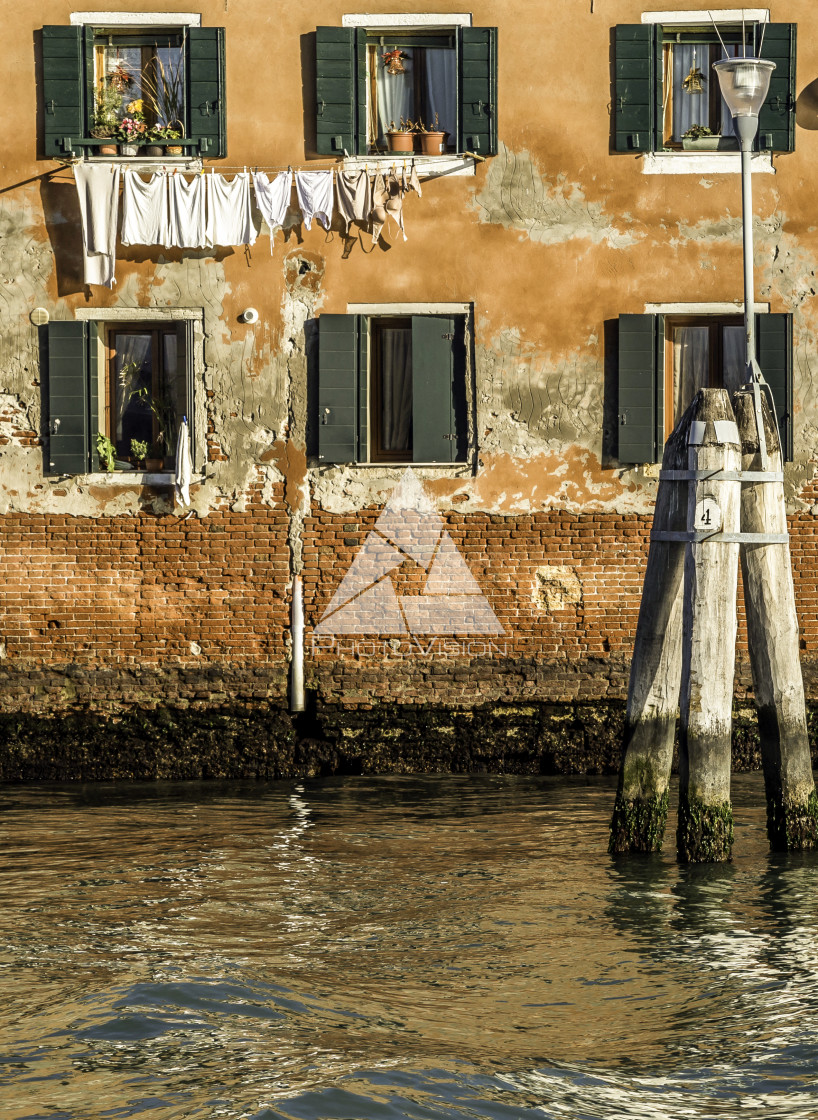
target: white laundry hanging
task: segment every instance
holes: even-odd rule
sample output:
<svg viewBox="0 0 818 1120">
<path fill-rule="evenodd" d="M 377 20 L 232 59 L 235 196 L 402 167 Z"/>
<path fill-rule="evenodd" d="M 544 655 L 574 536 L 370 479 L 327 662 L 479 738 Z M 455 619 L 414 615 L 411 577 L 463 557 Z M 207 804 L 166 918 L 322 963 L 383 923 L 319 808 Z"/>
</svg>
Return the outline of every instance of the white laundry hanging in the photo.
<svg viewBox="0 0 818 1120">
<path fill-rule="evenodd" d="M 298 199 L 302 211 L 304 224 L 307 230 L 311 229 L 313 217 L 322 225 L 324 229 L 329 230 L 333 211 L 333 170 L 322 170 L 320 171 L 296 171 L 295 177 Z"/>
<path fill-rule="evenodd" d="M 161 245 L 166 247 L 171 245 L 168 206 L 167 175 L 158 172 L 151 174 L 147 181 L 143 180 L 138 172 L 126 168 L 123 178 L 123 206 L 121 240 L 123 245 Z"/>
<path fill-rule="evenodd" d="M 176 451 L 175 482 L 175 494 L 182 505 L 187 506 L 191 505 L 189 489 L 192 478 L 192 468 L 188 422 L 185 415 L 179 428 Z"/>
<path fill-rule="evenodd" d="M 253 176 L 253 181 L 256 203 L 270 230 L 270 247 L 272 252 L 274 231 L 283 226 L 290 203 L 293 183 L 293 172 L 289 170 L 278 174 L 271 183 L 265 172 L 256 172 Z"/>
<path fill-rule="evenodd" d="M 206 215 L 206 176 L 197 173 L 189 184 L 181 173 L 169 175 L 170 197 L 169 207 L 170 241 L 171 246 L 186 248 L 197 248 L 212 247 L 212 242 L 208 238 Z"/>
<path fill-rule="evenodd" d="M 78 164 L 74 166 L 74 175 L 77 188 L 82 227 L 84 278 L 86 284 L 97 284 L 112 288 L 115 283 L 115 256 L 120 174 L 118 166 Z"/>
<path fill-rule="evenodd" d="M 250 205 L 250 177 L 248 172 L 240 172 L 230 181 L 220 174 L 212 173 L 206 176 L 208 180 L 208 203 L 207 232 L 209 245 L 251 245 L 255 242 L 257 233 L 252 220 Z"/>
</svg>

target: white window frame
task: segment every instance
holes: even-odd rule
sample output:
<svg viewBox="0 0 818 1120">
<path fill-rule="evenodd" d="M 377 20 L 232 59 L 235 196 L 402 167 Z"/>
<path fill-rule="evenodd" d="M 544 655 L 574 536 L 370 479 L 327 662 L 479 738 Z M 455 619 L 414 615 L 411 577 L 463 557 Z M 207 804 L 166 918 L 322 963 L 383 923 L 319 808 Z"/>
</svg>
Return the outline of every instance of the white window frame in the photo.
<svg viewBox="0 0 818 1120">
<path fill-rule="evenodd" d="M 389 14 L 361 13 L 347 14 L 342 16 L 342 27 L 365 28 L 374 31 L 402 30 L 407 31 L 433 28 L 472 27 L 473 21 L 472 13 L 393 13 Z M 469 156 L 454 156 L 447 158 L 412 155 L 412 160 L 421 178 L 433 179 L 442 176 L 475 176 L 476 159 Z M 343 165 L 344 171 L 358 171 L 372 165 L 386 167 L 401 163 L 405 157 L 400 153 L 389 153 L 381 155 L 344 157 Z"/>
<path fill-rule="evenodd" d="M 740 152 L 707 153 L 693 152 L 647 152 L 641 158 L 641 170 L 643 174 L 702 175 L 725 174 L 741 174 Z M 748 8 L 744 9 L 673 10 L 642 12 L 641 24 L 661 24 L 670 27 L 696 25 L 710 22 L 710 16 L 717 23 L 764 23 L 770 20 L 769 8 Z M 753 153 L 751 157 L 751 173 L 776 174 L 771 151 Z"/>
<path fill-rule="evenodd" d="M 471 469 L 476 429 L 475 422 L 476 403 L 473 397 L 469 374 L 471 360 L 469 352 L 470 341 L 473 336 L 474 309 L 471 303 L 347 303 L 347 314 L 354 314 L 373 318 L 429 315 L 464 316 L 466 353 L 465 384 L 467 437 L 465 458 L 457 461 L 424 463 L 411 461 L 404 462 L 374 461 L 370 459 L 372 438 L 369 404 L 367 408 L 367 459 L 350 465 L 356 467 L 403 471 L 407 467 L 460 472 Z M 371 357 L 367 353 L 367 401 L 371 400 L 371 388 L 369 382 L 371 370 Z"/>
<path fill-rule="evenodd" d="M 75 320 L 97 323 L 101 326 L 147 322 L 156 323 L 192 321 L 194 338 L 193 353 L 189 357 L 188 377 L 192 379 L 194 415 L 188 418 L 191 434 L 191 448 L 198 462 L 193 464 L 193 481 L 202 481 L 205 474 L 206 441 L 205 437 L 206 425 L 204 395 L 198 388 L 204 384 L 205 365 L 204 358 L 204 314 L 201 309 L 191 308 L 116 307 L 112 308 L 78 308 L 75 313 Z M 176 472 L 163 470 L 158 472 L 124 471 L 98 472 L 85 476 L 97 483 L 102 482 L 120 486 L 146 482 L 165 485 L 173 482 Z M 100 331 L 96 389 L 99 402 L 106 390 L 105 386 L 106 372 Z"/>
</svg>

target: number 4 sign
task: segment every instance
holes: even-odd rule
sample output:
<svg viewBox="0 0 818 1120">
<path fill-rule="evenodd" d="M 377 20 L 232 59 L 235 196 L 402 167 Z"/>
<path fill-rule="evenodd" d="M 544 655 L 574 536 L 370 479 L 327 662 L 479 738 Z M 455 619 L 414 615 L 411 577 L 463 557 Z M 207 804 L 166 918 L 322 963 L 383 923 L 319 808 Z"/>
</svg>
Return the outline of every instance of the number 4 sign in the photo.
<svg viewBox="0 0 818 1120">
<path fill-rule="evenodd" d="M 695 531 L 719 532 L 722 526 L 722 510 L 716 501 L 711 497 L 705 497 L 696 504 L 695 511 Z"/>
</svg>

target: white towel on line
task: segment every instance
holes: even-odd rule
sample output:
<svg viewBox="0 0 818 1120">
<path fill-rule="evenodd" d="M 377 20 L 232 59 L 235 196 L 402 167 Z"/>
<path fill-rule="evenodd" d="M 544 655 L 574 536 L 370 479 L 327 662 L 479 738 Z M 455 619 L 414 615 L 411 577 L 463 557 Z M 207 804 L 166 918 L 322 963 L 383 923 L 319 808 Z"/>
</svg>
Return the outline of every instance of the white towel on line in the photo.
<svg viewBox="0 0 818 1120">
<path fill-rule="evenodd" d="M 126 168 L 123 178 L 123 207 L 121 239 L 123 245 L 161 245 L 167 247 L 171 244 L 168 204 L 167 175 L 159 172 L 151 174 L 147 181 L 143 180 L 138 172 Z"/>
<path fill-rule="evenodd" d="M 177 439 L 175 477 L 175 494 L 182 505 L 187 506 L 191 505 L 189 489 L 192 478 L 192 469 L 188 423 L 185 416 L 180 426 Z"/>
<path fill-rule="evenodd" d="M 299 204 L 302 211 L 304 224 L 309 231 L 314 217 L 328 231 L 330 227 L 333 210 L 333 170 L 325 171 L 299 171 L 295 173 L 295 178 Z"/>
<path fill-rule="evenodd" d="M 82 227 L 84 278 L 86 284 L 97 284 L 112 288 L 115 283 L 115 257 L 120 174 L 118 167 L 110 165 L 98 165 L 76 164 L 73 169 L 77 188 Z"/>
<path fill-rule="evenodd" d="M 270 230 L 270 248 L 272 253 L 274 230 L 283 226 L 290 204 L 293 180 L 292 170 L 278 174 L 271 183 L 265 172 L 256 172 L 253 176 L 253 181 L 256 203 Z"/>
<path fill-rule="evenodd" d="M 197 173 L 189 184 L 181 173 L 169 175 L 170 194 L 169 211 L 170 245 L 183 248 L 198 248 L 211 247 L 213 243 L 208 240 L 206 213 L 206 176 Z"/>
<path fill-rule="evenodd" d="M 252 221 L 250 205 L 250 177 L 248 172 L 240 172 L 230 181 L 220 174 L 212 173 L 206 176 L 208 180 L 208 211 L 207 226 L 208 244 L 213 246 L 252 245 L 256 239 L 256 231 Z"/>
</svg>

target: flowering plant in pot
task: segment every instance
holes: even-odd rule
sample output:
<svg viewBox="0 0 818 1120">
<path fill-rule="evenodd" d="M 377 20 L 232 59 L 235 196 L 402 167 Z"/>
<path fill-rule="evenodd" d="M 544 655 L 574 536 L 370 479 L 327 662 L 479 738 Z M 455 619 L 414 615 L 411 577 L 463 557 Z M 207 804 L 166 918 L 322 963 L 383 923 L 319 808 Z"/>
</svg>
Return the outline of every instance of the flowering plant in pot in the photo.
<svg viewBox="0 0 818 1120">
<path fill-rule="evenodd" d="M 182 138 L 182 132 L 179 128 L 169 125 L 161 126 L 154 126 L 147 134 L 146 139 L 147 146 L 146 154 L 151 156 L 174 155 L 182 154 L 182 146 L 174 143 Z"/>
<path fill-rule="evenodd" d="M 710 128 L 703 125 L 697 124 L 690 127 L 682 136 L 682 145 L 684 150 L 705 150 L 710 151 L 719 149 L 721 138 L 718 134 L 714 134 Z"/>
<path fill-rule="evenodd" d="M 417 121 L 416 132 L 419 139 L 421 153 L 427 155 L 440 155 L 445 153 L 445 140 L 448 133 L 439 129 L 439 116 L 435 113 L 433 128 L 427 129 L 422 120 Z"/>
<path fill-rule="evenodd" d="M 415 124 L 410 120 L 405 120 L 401 116 L 399 126 L 396 126 L 394 121 L 390 121 L 390 126 L 386 133 L 389 149 L 393 152 L 414 152 L 414 138 Z"/>
<path fill-rule="evenodd" d="M 136 155 L 140 145 L 145 143 L 148 130 L 144 116 L 142 99 L 137 99 L 128 103 L 126 107 L 126 115 L 119 124 L 118 135 L 120 142 L 120 155 Z"/>
</svg>

